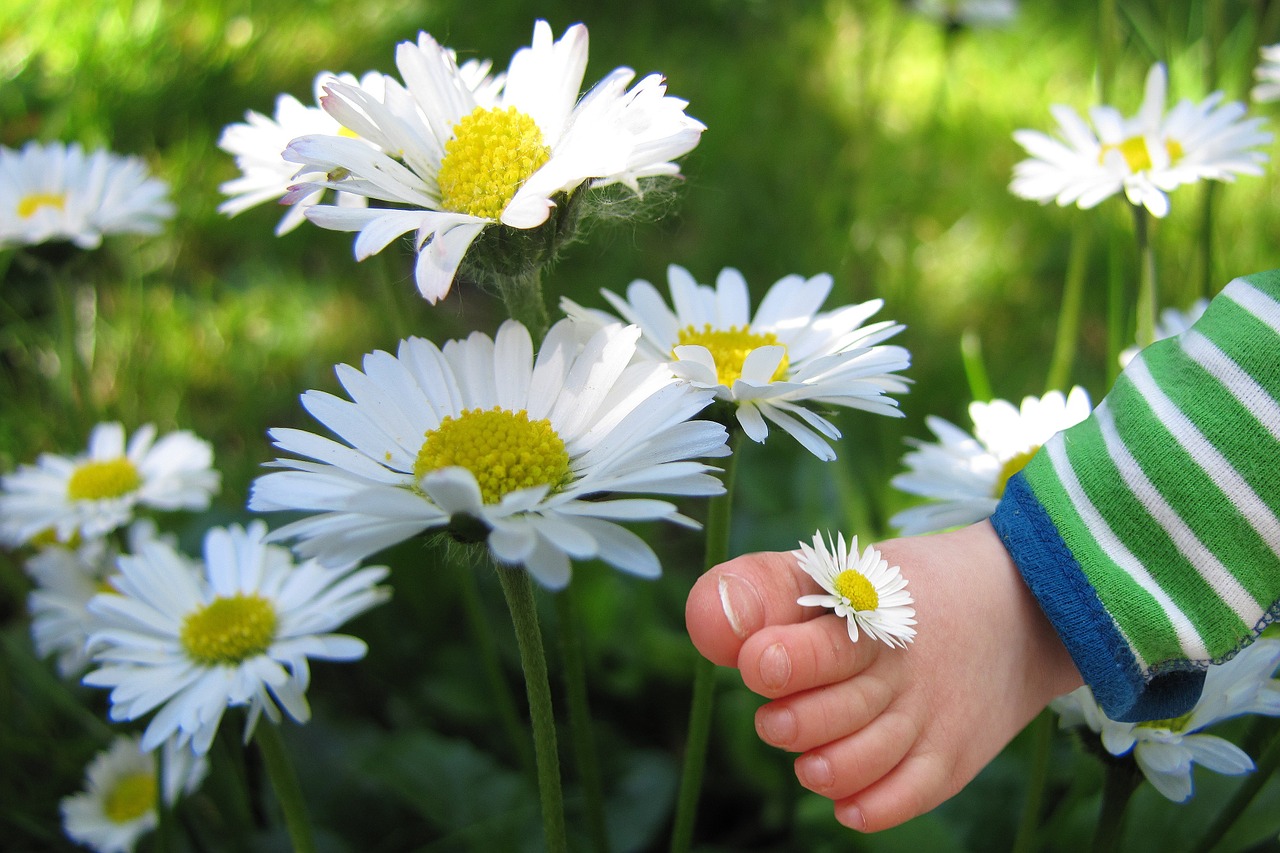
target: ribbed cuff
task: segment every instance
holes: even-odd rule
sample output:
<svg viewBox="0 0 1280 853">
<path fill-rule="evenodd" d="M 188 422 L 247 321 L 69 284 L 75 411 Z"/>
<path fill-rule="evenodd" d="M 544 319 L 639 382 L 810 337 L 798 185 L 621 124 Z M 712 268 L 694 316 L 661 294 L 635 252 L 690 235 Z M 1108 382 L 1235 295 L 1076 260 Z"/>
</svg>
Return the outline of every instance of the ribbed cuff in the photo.
<svg viewBox="0 0 1280 853">
<path fill-rule="evenodd" d="M 1035 496 L 1021 472 L 1010 479 L 991 521 L 1041 608 L 1054 627 L 1103 712 L 1113 720 L 1128 722 L 1172 718 L 1187 713 L 1199 698 L 1205 674 L 1203 670 L 1176 670 L 1152 677 L 1140 667 L 1123 635 L 1097 596 L 1081 568 L 1046 511 Z"/>
</svg>

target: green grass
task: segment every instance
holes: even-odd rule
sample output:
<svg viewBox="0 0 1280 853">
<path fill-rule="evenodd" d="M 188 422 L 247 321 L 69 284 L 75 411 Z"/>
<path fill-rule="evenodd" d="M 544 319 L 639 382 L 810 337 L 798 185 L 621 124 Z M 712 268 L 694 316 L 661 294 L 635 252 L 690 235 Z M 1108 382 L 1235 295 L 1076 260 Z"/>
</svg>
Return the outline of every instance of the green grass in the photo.
<svg viewBox="0 0 1280 853">
<path fill-rule="evenodd" d="M 841 414 L 840 460 L 825 466 L 783 440 L 745 448 L 731 550 L 788 549 L 819 526 L 841 526 L 878 537 L 909 499 L 889 488 L 908 437 L 925 437 L 926 414 L 967 424 L 961 335 L 977 336 L 998 397 L 1044 393 L 1072 234 L 1088 235 L 1084 309 L 1073 378 L 1099 399 L 1112 372 L 1106 295 L 1114 277 L 1131 293 L 1137 274 L 1128 210 L 1115 198 L 1092 212 L 1036 206 L 1008 194 L 1017 128 L 1051 129 L 1050 102 L 1084 110 L 1097 101 L 1098 35 L 1087 6 L 1030 0 L 1012 29 L 944 34 L 889 0 L 851 0 L 790 4 L 751 0 L 633 3 L 372 0 L 368 2 L 88 2 L 13 0 L 0 9 L 0 145 L 60 139 L 142 155 L 173 188 L 180 213 L 162 237 L 118 239 L 84 259 L 60 292 L 9 252 L 0 299 L 0 471 L 49 452 L 75 452 L 98 419 L 190 429 L 213 442 L 225 487 L 210 513 L 174 520 L 189 548 L 207 525 L 245 519 L 247 487 L 272 455 L 267 428 L 312 425 L 297 401 L 305 389 L 337 390 L 332 367 L 416 333 L 438 341 L 498 326 L 503 308 L 489 295 L 462 286 L 435 308 L 416 297 L 409 254 L 401 247 L 357 265 L 349 236 L 305 226 L 281 239 L 271 234 L 280 212 L 268 205 L 229 221 L 217 214 L 218 185 L 237 173 L 216 138 L 249 108 L 269 113 L 281 91 L 307 100 L 317 71 L 394 71 L 393 46 L 424 28 L 466 56 L 492 56 L 500 66 L 543 16 L 558 33 L 578 19 L 591 28 L 590 82 L 618 65 L 661 71 L 709 131 L 682 164 L 686 178 L 671 214 L 658 222 L 603 226 L 568 251 L 546 280 L 549 292 L 601 307 L 600 288 L 620 289 L 637 277 L 661 283 L 671 262 L 709 282 L 724 265 L 741 268 L 757 295 L 783 274 L 831 272 L 838 282 L 830 304 L 883 297 L 882 317 L 905 322 L 914 383 L 899 420 Z M 326 849 L 397 850 L 529 849 L 539 830 L 534 797 L 491 714 L 492 702 L 475 670 L 475 638 L 458 614 L 464 584 L 439 551 L 411 542 L 388 554 L 396 600 L 349 627 L 370 643 L 361 665 L 315 667 L 313 723 L 286 727 Z M 579 566 L 587 662 L 617 850 L 662 849 L 674 793 L 693 652 L 683 631 L 683 601 L 699 564 L 697 536 L 653 528 L 642 531 L 664 554 L 665 577 L 642 583 L 598 565 Z M 791 776 L 790 759 L 758 743 L 750 724 L 755 700 L 726 675 L 717 714 L 698 837 L 701 850 L 1000 849 L 1013 838 L 1026 755 L 1020 740 L 952 803 L 896 832 L 853 841 Z M 79 787 L 83 764 L 105 742 L 102 692 L 62 684 L 28 646 L 21 554 L 0 563 L 0 835 L 7 850 L 70 849 L 60 834 L 56 802 Z M 1229 98 L 1246 98 L 1257 47 L 1280 39 L 1280 6 L 1121 0 L 1113 100 L 1122 111 L 1136 111 L 1150 62 L 1168 62 L 1173 96 L 1204 97 L 1210 68 Z M 1165 304 L 1187 305 L 1206 288 L 1277 264 L 1277 179 L 1273 172 L 1215 189 L 1211 267 L 1204 268 L 1200 186 L 1173 192 L 1171 215 L 1154 227 Z M 284 843 L 268 796 L 251 782 L 249 814 L 226 782 L 209 786 L 182 810 L 196 850 L 277 849 Z M 1095 769 L 1063 738 L 1049 789 L 1057 827 L 1045 849 L 1073 849 L 1097 814 Z M 1144 831 L 1131 849 L 1176 848 L 1196 820 L 1208 820 L 1236 782 L 1199 775 L 1203 788 L 1186 808 L 1141 799 Z M 68 392 L 66 329 L 58 327 L 58 297 L 81 306 L 80 347 L 91 352 L 84 391 Z M 516 652 L 493 577 L 480 577 L 481 605 L 515 688 L 520 686 Z M 215 758 L 221 771 L 245 760 L 229 727 Z M 1207 51 L 1205 11 L 1222 7 L 1215 54 Z M 572 822 L 582 794 L 567 777 Z M 1259 802 L 1274 807 L 1280 794 L 1272 784 Z"/>
</svg>

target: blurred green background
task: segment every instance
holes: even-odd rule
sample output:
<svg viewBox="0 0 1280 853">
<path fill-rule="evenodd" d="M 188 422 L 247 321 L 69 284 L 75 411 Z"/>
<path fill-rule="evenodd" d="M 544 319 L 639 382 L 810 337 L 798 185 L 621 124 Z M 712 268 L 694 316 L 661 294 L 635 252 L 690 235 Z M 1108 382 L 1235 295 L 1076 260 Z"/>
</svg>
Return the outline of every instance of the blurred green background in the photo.
<svg viewBox="0 0 1280 853">
<path fill-rule="evenodd" d="M 883 297 L 880 318 L 905 322 L 914 383 L 899 420 L 844 413 L 838 462 L 822 464 L 785 439 L 747 448 L 740 466 L 732 550 L 788 549 L 821 526 L 884 537 L 890 515 L 910 502 L 890 487 L 908 437 L 928 437 L 922 419 L 932 413 L 969 427 L 962 338 L 981 349 L 997 397 L 1044 394 L 1069 256 L 1079 246 L 1085 291 L 1072 380 L 1102 397 L 1119 340 L 1131 337 L 1130 299 L 1138 270 L 1128 206 L 1116 198 L 1091 211 L 1039 206 L 1008 194 L 1017 128 L 1052 129 L 1051 102 L 1084 110 L 1099 100 L 1098 62 L 1115 64 L 1109 102 L 1133 114 L 1152 61 L 1169 64 L 1171 96 L 1200 99 L 1215 87 L 1246 100 L 1259 46 L 1280 40 L 1280 5 L 1264 1 L 1115 0 L 1117 37 L 1102 38 L 1094 4 L 1030 0 L 1004 29 L 950 28 L 889 0 L 771 3 L 764 0 L 658 0 L 640 4 L 452 0 L 95 2 L 9 0 L 0 11 L 0 144 L 61 140 L 143 156 L 172 187 L 179 214 L 160 238 L 113 238 L 78 263 L 76 283 L 55 294 L 11 252 L 0 257 L 4 269 L 0 470 L 7 471 L 45 451 L 77 453 L 96 420 L 191 429 L 213 442 L 225 485 L 213 511 L 179 520 L 184 543 L 193 550 L 207 525 L 245 519 L 248 484 L 273 453 L 265 433 L 272 426 L 313 427 L 296 400 L 309 387 L 338 391 L 332 368 L 413 333 L 441 340 L 498 326 L 503 308 L 489 295 L 461 286 L 434 308 L 415 294 L 409 250 L 399 245 L 357 265 L 348 235 L 305 226 L 281 239 L 272 234 L 281 211 L 269 204 L 230 220 L 218 214 L 218 185 L 238 173 L 216 139 L 250 108 L 270 115 L 280 92 L 308 102 L 317 71 L 394 71 L 394 45 L 425 29 L 465 57 L 492 57 L 499 69 L 544 17 L 558 34 L 578 20 L 591 30 L 588 85 L 618 65 L 659 72 L 709 130 L 682 165 L 686 179 L 676 207 L 661 221 L 599 227 L 566 253 L 547 280 L 547 290 L 600 308 L 599 288 L 620 289 L 637 277 L 663 284 L 667 264 L 679 263 L 707 282 L 725 265 L 742 269 L 757 296 L 783 274 L 831 272 L 837 284 L 828 306 Z M 395 601 L 349 626 L 371 645 L 364 664 L 315 667 L 313 723 L 287 728 L 327 850 L 537 850 L 537 803 L 475 666 L 477 643 L 495 642 L 517 690 L 520 671 L 496 582 L 480 571 L 474 589 L 439 550 L 410 542 L 379 559 L 392 564 Z M 616 850 L 662 849 L 668 832 L 694 653 L 683 630 L 683 601 L 701 560 L 698 536 L 657 527 L 644 532 L 662 553 L 667 575 L 649 584 L 592 564 L 577 566 L 587 660 Z M 964 793 L 934 813 L 879 837 L 855 838 L 793 780 L 789 758 L 758 743 L 751 724 L 755 699 L 725 671 L 697 835 L 701 850 L 1005 849 L 1016 830 L 1027 761 L 1019 740 Z M 20 557 L 6 555 L 0 587 L 0 849 L 63 850 L 56 802 L 79 788 L 84 762 L 106 742 L 102 692 L 66 686 L 29 649 Z M 1164 304 L 1184 307 L 1236 276 L 1278 266 L 1275 169 L 1229 186 L 1180 188 L 1153 232 Z M 255 766 L 228 727 L 214 762 L 243 770 L 254 809 L 238 811 L 239 793 L 211 785 L 182 809 L 192 850 L 282 848 Z M 1063 737 L 1055 753 L 1047 849 L 1081 849 L 1097 809 L 1098 769 Z M 1194 802 L 1179 809 L 1140 791 L 1127 849 L 1174 849 L 1211 815 L 1236 782 L 1202 773 Z M 1269 785 L 1235 847 L 1262 838 L 1280 794 Z M 68 334 L 88 367 L 82 392 L 68 393 Z M 74 301 L 76 329 L 58 327 L 58 299 Z M 556 613 L 543 595 L 552 640 Z"/>
</svg>

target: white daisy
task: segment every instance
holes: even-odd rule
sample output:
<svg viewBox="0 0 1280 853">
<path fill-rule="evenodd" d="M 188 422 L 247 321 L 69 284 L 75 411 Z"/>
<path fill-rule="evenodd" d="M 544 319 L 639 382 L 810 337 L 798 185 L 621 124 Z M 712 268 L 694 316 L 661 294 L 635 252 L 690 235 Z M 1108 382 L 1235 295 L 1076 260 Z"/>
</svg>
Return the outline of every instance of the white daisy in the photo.
<svg viewBox="0 0 1280 853">
<path fill-rule="evenodd" d="M 1090 208 L 1123 189 L 1131 204 L 1144 206 L 1156 217 L 1164 217 L 1170 208 L 1166 193 L 1184 184 L 1211 179 L 1231 182 L 1237 174 L 1260 175 L 1269 155 L 1254 148 L 1269 143 L 1273 135 L 1262 130 L 1263 118 L 1243 120 L 1246 108 L 1241 102 L 1222 103 L 1223 94 L 1217 91 L 1198 104 L 1184 99 L 1165 114 L 1166 76 L 1163 64 L 1155 64 L 1147 77 L 1143 104 L 1136 116 L 1127 119 L 1111 106 L 1095 106 L 1090 112 L 1092 126 L 1069 107 L 1057 105 L 1050 108 L 1059 125 L 1061 140 L 1036 131 L 1018 130 L 1013 137 L 1032 157 L 1015 165 L 1011 191 L 1024 199 Z"/>
<path fill-rule="evenodd" d="M 860 627 L 872 639 L 903 648 L 914 639 L 916 632 L 912 597 L 898 567 L 889 565 L 877 549 L 869 545 L 859 557 L 857 535 L 853 536 L 848 547 L 841 533 L 832 544 L 829 534 L 825 543 L 820 531 L 814 534 L 812 547 L 802 542 L 794 553 L 801 568 L 815 580 L 828 594 L 803 595 L 796 601 L 800 605 L 832 608 L 837 616 L 846 619 L 849 636 L 856 643 Z"/>
<path fill-rule="evenodd" d="M 262 712 L 274 722 L 281 720 L 280 708 L 301 723 L 311 715 L 305 695 L 309 682 L 308 658 L 348 661 L 363 658 L 367 647 L 359 638 L 329 632 L 386 599 L 388 591 L 374 585 L 389 573 L 385 567 L 329 569 L 311 561 L 296 565 L 288 549 L 265 543 L 266 525 L 257 521 L 248 527 L 212 528 L 205 536 L 203 565 L 199 565 L 163 542 L 147 542 L 136 555 L 119 558 L 120 574 L 112 581 L 119 593 L 100 593 L 88 605 L 102 626 L 89 637 L 89 648 L 99 666 L 83 678 L 84 684 L 111 689 L 111 720 L 133 720 L 156 710 L 141 743 L 149 750 L 172 736 L 202 756 L 208 751 L 226 707 L 247 705 L 245 736 L 248 740 Z"/>
<path fill-rule="evenodd" d="M 157 781 L 157 755 L 141 747 L 139 735 L 116 737 L 109 748 L 96 756 L 86 769 L 84 791 L 61 800 L 64 833 L 72 840 L 102 853 L 131 853 L 141 837 L 158 825 L 156 805 L 162 793 L 167 804 L 173 805 L 181 794 L 193 794 L 208 773 L 208 761 L 168 740 L 161 752 L 163 791 Z"/>
<path fill-rule="evenodd" d="M 332 80 L 363 89 L 376 99 L 382 99 L 384 76 L 370 71 L 357 80 L 353 75 L 322 72 L 315 79 L 314 87 L 316 106 L 306 106 L 288 93 L 277 98 L 274 116 L 269 117 L 255 111 L 247 111 L 245 122 L 227 125 L 219 140 L 219 147 L 235 157 L 241 176 L 220 185 L 221 192 L 230 197 L 219 206 L 219 211 L 231 217 L 263 203 L 283 198 L 291 186 L 303 180 L 322 180 L 324 176 L 312 173 L 298 175 L 298 164 L 284 160 L 282 153 L 292 140 L 305 135 L 351 135 L 349 131 L 318 106 L 325 84 Z M 318 191 L 294 201 L 276 228 L 277 236 L 293 231 L 304 219 L 306 209 L 319 201 L 324 193 Z M 338 193 L 335 202 L 340 206 L 365 206 L 365 196 Z"/>
<path fill-rule="evenodd" d="M 99 150 L 86 155 L 79 145 L 56 142 L 45 145 L 32 141 L 19 150 L 0 147 L 0 248 L 38 244 L 53 240 L 67 240 L 84 249 L 98 248 L 104 235 L 119 233 L 155 234 L 174 213 L 167 183 L 150 176 L 142 159 Z"/>
<path fill-rule="evenodd" d="M 26 562 L 25 567 L 36 587 L 28 597 L 33 642 L 40 658 L 57 655 L 57 666 L 62 677 L 77 677 L 90 663 L 85 644 L 96 623 L 87 609 L 88 602 L 98 593 L 110 589 L 109 580 L 116 572 L 116 561 L 121 551 L 110 538 L 88 540 L 76 547 L 53 544 L 44 546 Z M 141 519 L 130 525 L 128 552 L 136 552 L 143 542 L 157 538 L 156 527 L 152 519 Z"/>
<path fill-rule="evenodd" d="M 1104 715 L 1087 685 L 1053 701 L 1051 705 L 1059 714 L 1062 728 L 1082 725 L 1099 734 L 1103 747 L 1112 755 L 1132 754 L 1147 780 L 1166 798 L 1181 803 L 1193 794 L 1192 763 L 1197 763 L 1222 774 L 1237 775 L 1254 770 L 1254 763 L 1243 750 L 1221 737 L 1204 733 L 1203 729 L 1221 720 L 1245 714 L 1280 716 L 1280 680 L 1273 677 L 1280 662 L 1280 639 L 1263 638 L 1256 640 L 1231 660 L 1208 668 L 1200 699 L 1190 713 L 1177 718 L 1138 723 L 1115 722 Z"/>
<path fill-rule="evenodd" d="M 326 229 L 361 232 L 354 244 L 358 260 L 378 252 L 399 236 L 416 229 L 416 282 L 423 296 L 433 303 L 446 294 L 471 243 L 486 227 L 497 224 L 516 229 L 533 229 L 546 223 L 552 209 L 575 189 L 621 183 L 638 193 L 640 178 L 679 174 L 674 160 L 696 147 L 704 126 L 684 114 L 686 102 L 667 96 L 663 77 L 653 73 L 628 90 L 635 73 L 627 67 L 614 70 L 579 101 L 578 97 L 587 60 L 587 29 L 579 23 L 556 42 L 546 21 L 537 21 L 531 46 L 515 52 L 504 80 L 478 87 L 456 64 L 454 54 L 425 33 L 397 47 L 397 64 L 405 84 L 387 77 L 382 101 L 357 86 L 330 83 L 321 104 L 337 121 L 367 142 L 330 136 L 309 136 L 293 141 L 285 155 L 308 172 L 324 173 L 328 179 L 305 182 L 286 202 L 325 188 L 359 194 L 394 206 L 360 210 L 316 204 L 306 216 Z"/>
<path fill-rule="evenodd" d="M 271 430 L 277 447 L 308 459 L 278 459 L 274 465 L 292 470 L 264 475 L 253 484 L 249 507 L 258 511 L 299 510 L 318 514 L 280 528 L 272 537 L 298 540 L 297 551 L 329 563 L 352 562 L 429 529 L 446 529 L 463 540 L 484 541 L 497 562 L 524 566 L 543 585 L 560 589 L 570 580 L 570 559 L 599 558 L 623 570 L 652 578 L 661 570 L 650 546 L 615 521 L 664 519 L 691 524 L 667 501 L 615 496 L 638 493 L 697 496 L 721 493 L 724 487 L 697 458 L 726 455 L 726 431 L 716 423 L 689 420 L 709 402 L 711 395 L 672 381 L 669 373 L 647 364 L 630 365 L 640 330 L 614 325 L 598 330 L 584 344 L 577 325 L 565 319 L 551 328 L 534 362 L 531 336 L 519 322 L 505 321 L 494 340 L 478 332 L 440 347 L 418 337 L 402 341 L 396 356 L 379 351 L 364 357 L 364 373 L 344 364 L 336 372 L 354 403 L 314 390 L 302 395 L 303 406 L 346 444 L 292 428 Z"/>
<path fill-rule="evenodd" d="M 929 503 L 903 510 L 889 520 L 904 536 L 932 532 L 979 521 L 992 515 L 1010 478 L 1019 472 L 1049 438 L 1090 415 L 1091 402 L 1084 388 L 1075 387 L 1066 395 L 1054 390 L 1041 397 L 1026 396 L 1017 408 L 1005 400 L 971 403 L 968 410 L 974 426 L 973 436 L 941 417 L 926 416 L 926 424 L 938 440 L 934 442 L 907 439 L 915 449 L 904 454 L 903 461 L 909 470 L 892 478 L 892 484 L 901 491 L 931 499 Z"/>
<path fill-rule="evenodd" d="M 1255 102 L 1264 103 L 1280 100 L 1280 44 L 1260 47 L 1261 61 L 1254 71 L 1254 77 L 1258 81 L 1251 91 L 1251 97 Z"/>
<path fill-rule="evenodd" d="M 97 424 L 90 435 L 86 453 L 72 457 L 43 453 L 34 465 L 25 465 L 0 479 L 0 541 L 17 547 L 51 531 L 57 542 L 70 542 L 76 535 L 87 541 L 129 523 L 137 506 L 160 510 L 206 510 L 220 483 L 220 474 L 212 468 L 212 446 L 187 431 L 172 432 L 156 440 L 156 428 L 148 424 L 137 430 L 126 446 L 124 426 L 115 422 Z"/>
<path fill-rule="evenodd" d="M 900 417 L 897 402 L 886 394 L 907 391 L 907 381 L 893 374 L 910 366 L 910 355 L 903 347 L 878 345 L 905 327 L 890 321 L 861 325 L 884 304 L 878 299 L 825 312 L 818 311 L 832 288 L 832 277 L 823 273 L 808 279 L 792 274 L 774 283 L 752 316 L 748 288 L 741 273 L 729 267 L 720 272 L 715 287 L 698 284 L 686 269 L 672 264 L 667 271 L 673 310 L 649 281 L 637 280 L 628 287 L 626 300 L 607 290 L 600 291 L 624 320 L 639 325 L 644 334 L 640 356 L 668 366 L 680 379 L 715 392 L 716 398 L 734 407 L 736 418 L 746 435 L 758 443 L 767 439 L 770 421 L 791 435 L 819 459 L 832 460 L 836 454 L 827 441 L 840 438 L 840 432 L 818 409 L 840 406 Z M 565 311 L 579 320 L 603 323 L 617 318 L 564 301 Z"/>
<path fill-rule="evenodd" d="M 1188 330 L 1203 314 L 1207 308 L 1209 300 L 1205 298 L 1199 298 L 1185 311 L 1174 308 L 1163 309 L 1155 326 L 1153 342 L 1178 335 Z M 1122 351 L 1119 357 L 1121 368 L 1125 367 L 1141 349 L 1135 345 Z"/>
</svg>

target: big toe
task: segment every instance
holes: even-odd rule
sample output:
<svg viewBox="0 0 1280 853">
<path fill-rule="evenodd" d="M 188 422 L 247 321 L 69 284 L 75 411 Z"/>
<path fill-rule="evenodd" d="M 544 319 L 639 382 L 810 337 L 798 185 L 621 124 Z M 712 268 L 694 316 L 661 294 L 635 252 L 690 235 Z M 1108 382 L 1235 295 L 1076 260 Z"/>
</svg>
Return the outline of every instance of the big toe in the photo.
<svg viewBox="0 0 1280 853">
<path fill-rule="evenodd" d="M 799 596 L 820 591 L 814 581 L 799 568 L 795 557 L 790 552 L 764 552 L 741 556 L 714 567 L 699 578 L 689 594 L 686 605 L 686 624 L 693 643 L 702 655 L 717 665 L 735 666 L 744 641 L 765 626 L 797 623 L 818 616 L 821 611 L 797 605 Z"/>
</svg>

